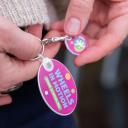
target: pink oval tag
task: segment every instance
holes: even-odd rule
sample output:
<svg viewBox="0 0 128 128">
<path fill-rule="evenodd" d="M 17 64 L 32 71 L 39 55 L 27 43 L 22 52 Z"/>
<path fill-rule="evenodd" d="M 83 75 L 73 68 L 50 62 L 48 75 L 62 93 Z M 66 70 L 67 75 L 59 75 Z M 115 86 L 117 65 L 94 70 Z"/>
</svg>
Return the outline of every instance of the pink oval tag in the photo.
<svg viewBox="0 0 128 128">
<path fill-rule="evenodd" d="M 75 55 L 79 55 L 86 49 L 88 45 L 86 37 L 82 34 L 80 35 L 75 37 L 71 37 L 71 39 L 67 39 L 65 40 L 65 44 L 67 48 L 71 53 Z"/>
<path fill-rule="evenodd" d="M 74 110 L 76 106 L 77 102 L 77 89 L 75 83 L 71 74 L 67 68 L 60 62 L 54 59 L 51 59 L 45 58 L 39 69 L 38 76 L 38 83 L 39 89 L 43 99 L 44 99 L 45 103 L 49 106 L 49 108 L 57 114 L 63 116 L 65 116 L 71 114 Z"/>
</svg>

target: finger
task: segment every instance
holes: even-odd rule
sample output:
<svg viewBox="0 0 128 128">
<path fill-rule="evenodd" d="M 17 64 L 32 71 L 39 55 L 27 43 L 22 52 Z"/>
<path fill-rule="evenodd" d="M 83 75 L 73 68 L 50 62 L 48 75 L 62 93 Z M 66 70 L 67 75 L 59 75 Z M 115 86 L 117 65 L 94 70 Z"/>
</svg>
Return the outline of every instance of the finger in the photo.
<svg viewBox="0 0 128 128">
<path fill-rule="evenodd" d="M 64 25 L 64 29 L 67 34 L 72 35 L 77 35 L 81 33 L 85 28 L 86 24 L 87 25 L 91 12 L 92 12 L 94 0 L 71 0 L 70 2 L 66 16 L 65 22 Z"/>
<path fill-rule="evenodd" d="M 37 75 L 39 67 L 41 62 L 39 61 L 22 61 L 12 58 L 11 59 L 11 61 L 10 59 L 7 55 L 4 55 L 3 63 L 5 63 L 8 62 L 7 64 L 6 66 L 6 70 L 0 71 L 2 72 L 0 84 L 3 89 L 17 84 L 17 83 L 29 80 L 33 78 Z M 58 43 L 53 43 L 55 44 L 48 45 L 45 47 L 45 51 L 44 56 L 51 58 L 55 56 L 59 49 L 60 48 L 60 44 Z M 52 31 L 48 33 L 46 37 L 47 38 L 55 36 L 59 36 L 61 34 L 56 31 Z M 8 58 L 10 60 L 9 63 L 8 61 Z M 7 78 L 9 78 L 8 82 L 7 79 Z M 13 73 L 13 75 L 9 75 L 11 74 Z M 6 75 L 6 79 L 5 77 Z"/>
<path fill-rule="evenodd" d="M 92 38 L 96 39 L 97 37 L 97 36 L 101 30 L 102 29 L 104 28 L 102 28 L 97 24 L 93 22 L 89 22 L 87 25 L 85 30 L 83 31 L 90 36 Z"/>
<path fill-rule="evenodd" d="M 26 31 L 29 33 L 30 33 L 35 36 L 40 38 L 41 40 L 42 34 L 43 25 L 41 24 L 37 24 L 35 25 L 29 26 Z"/>
<path fill-rule="evenodd" d="M 96 43 L 94 45 L 90 47 L 79 56 L 75 59 L 75 64 L 78 66 L 82 66 L 82 65 L 98 61 L 99 60 L 105 56 L 119 46 L 122 42 L 123 41 L 115 36 L 116 35 L 110 34 L 106 34 L 108 35 L 104 36 L 98 40 L 94 42 Z"/>
<path fill-rule="evenodd" d="M 59 31 L 64 31 L 64 20 L 62 21 L 58 21 L 54 23 L 51 27 L 51 29 Z"/>
<path fill-rule="evenodd" d="M 90 37 L 91 38 L 97 38 L 97 34 L 98 36 L 101 29 L 101 27 L 97 24 L 93 22 L 89 22 L 86 27 L 86 29 L 82 32 L 84 33 Z M 63 25 L 64 27 L 64 21 L 59 21 L 55 22 L 52 26 L 51 29 L 54 30 L 61 32 L 65 31 L 64 30 Z"/>
<path fill-rule="evenodd" d="M 45 51 L 44 55 L 48 57 L 52 58 L 56 55 L 59 50 L 60 46 L 60 45 L 59 41 L 58 43 L 56 42 L 51 44 L 50 44 L 45 47 Z M 49 38 L 57 36 L 60 36 L 62 34 L 57 31 L 53 30 L 49 32 L 45 37 L 45 38 Z"/>
<path fill-rule="evenodd" d="M 41 45 L 39 39 L 31 34 L 30 34 L 19 29 L 18 27 L 6 20 L 0 19 L 0 34 L 2 38 L 0 42 L 0 44 L 2 48 L 3 51 L 11 54 L 19 58 L 19 59 L 23 59 L 26 60 L 34 57 L 38 55 L 37 54 L 41 51 Z"/>
<path fill-rule="evenodd" d="M 6 59 L 3 59 L 3 63 L 5 63 L 5 68 L 4 66 L 2 70 L 1 68 L 1 71 L 2 75 L 0 75 L 1 79 L 0 81 L 0 85 L 2 89 L 6 89 L 11 87 L 21 82 L 29 80 L 35 77 L 36 76 L 40 65 L 40 61 L 23 61 L 12 58 L 3 57 Z"/>
<path fill-rule="evenodd" d="M 113 37 L 110 36 L 112 35 L 108 35 L 103 38 L 95 42 L 95 44 L 91 47 L 90 47 L 75 59 L 75 63 L 77 66 L 81 66 L 85 64 L 91 63 L 99 60 L 112 50 L 115 46 L 113 46 L 111 45 L 115 43 L 116 45 L 117 43 Z"/>
<path fill-rule="evenodd" d="M 0 97 L 0 106 L 6 105 L 11 103 L 12 101 L 12 100 L 11 96 L 7 95 L 3 95 L 1 96 Z"/>
<path fill-rule="evenodd" d="M 128 33 L 128 26 L 127 24 L 128 20 L 128 16 L 126 15 L 118 18 L 117 18 L 110 23 L 107 29 L 107 32 L 95 42 L 94 46 L 93 46 L 89 48 L 85 51 L 79 56 L 75 59 L 75 64 L 79 66 L 90 63 L 100 60 L 100 59 L 112 51 L 120 45 L 122 44 L 123 40 L 127 37 Z"/>
<path fill-rule="evenodd" d="M 27 62 L 23 64 L 25 64 L 25 66 L 21 68 L 19 66 L 16 68 L 19 69 L 19 68 L 23 71 L 18 71 L 22 73 L 18 75 L 23 76 L 25 77 L 21 77 L 23 78 L 21 80 L 19 79 L 18 81 L 28 80 L 36 76 L 37 74 L 38 68 L 40 64 L 40 62 L 29 62 L 31 63 Z M 42 33 L 43 25 L 39 24 L 35 24 L 37 25 L 29 26 L 26 31 L 31 34 L 37 37 L 41 38 L 42 37 Z M 21 63 L 23 63 L 22 61 Z M 26 74 L 27 72 L 27 76 Z M 20 64 L 20 61 L 19 62 Z M 31 70 L 32 69 L 34 70 Z"/>
</svg>

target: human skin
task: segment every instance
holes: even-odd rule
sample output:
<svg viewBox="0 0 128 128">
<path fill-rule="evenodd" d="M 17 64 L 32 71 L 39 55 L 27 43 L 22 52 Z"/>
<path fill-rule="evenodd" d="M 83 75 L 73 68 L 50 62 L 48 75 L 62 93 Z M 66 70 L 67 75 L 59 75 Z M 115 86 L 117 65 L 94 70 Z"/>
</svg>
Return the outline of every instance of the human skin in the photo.
<svg viewBox="0 0 128 128">
<path fill-rule="evenodd" d="M 74 36 L 79 34 L 82 33 L 87 37 L 89 45 L 88 47 L 82 54 L 75 58 L 75 63 L 77 66 L 81 66 L 90 63 L 100 60 L 100 59 L 109 54 L 123 43 L 123 40 L 127 37 L 128 33 L 128 0 L 70 0 L 70 2 L 65 19 L 63 21 L 59 21 L 55 23 L 52 27 L 52 29 L 60 31 L 64 31 L 66 34 Z"/>
<path fill-rule="evenodd" d="M 27 32 L 20 30 L 17 26 L 6 19 L 2 17 L 0 17 L 0 90 L 7 89 L 21 82 L 29 80 L 33 78 L 37 75 L 38 69 L 40 65 L 40 61 L 32 61 L 31 59 L 35 58 L 42 50 L 42 46 L 41 46 L 39 38 L 43 37 L 42 36 L 42 33 L 43 25 L 37 25 L 29 26 L 26 31 Z M 53 44 L 45 47 L 45 50 L 44 55 L 46 55 L 51 58 L 56 54 L 58 50 L 60 45 L 57 43 L 58 44 Z M 0 95 L 0 106 L 4 105 L 9 104 L 13 101 L 12 100 L 11 96 L 7 94 L 8 95 Z M 46 37 L 49 37 L 58 35 L 58 32 L 54 31 L 52 31 L 48 33 Z"/>
</svg>

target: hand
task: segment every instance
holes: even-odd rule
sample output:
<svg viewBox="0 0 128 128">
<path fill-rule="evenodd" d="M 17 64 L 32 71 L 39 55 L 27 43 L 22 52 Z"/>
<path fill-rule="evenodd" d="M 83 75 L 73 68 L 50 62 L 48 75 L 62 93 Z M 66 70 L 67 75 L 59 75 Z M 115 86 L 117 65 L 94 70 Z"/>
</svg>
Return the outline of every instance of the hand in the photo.
<svg viewBox="0 0 128 128">
<path fill-rule="evenodd" d="M 1 59 L 0 66 L 0 89 L 5 89 L 10 88 L 10 87 L 23 81 L 26 81 L 31 79 L 37 75 L 37 73 L 40 63 L 39 61 L 29 61 L 29 60 L 34 58 L 41 52 L 42 48 L 41 44 L 40 43 L 39 38 L 41 38 L 42 34 L 42 30 L 43 26 L 41 25 L 35 25 L 28 27 L 27 32 L 25 32 L 19 29 L 18 27 L 11 23 L 7 20 L 1 17 L 0 20 L 0 61 Z M 49 57 L 53 57 L 57 52 L 59 47 L 59 44 L 55 44 L 54 47 L 47 46 L 50 48 L 46 50 L 45 49 L 45 54 L 48 54 Z M 8 104 L 12 102 L 10 95 L 0 95 L 0 106 Z M 47 36 L 50 36 L 57 33 L 55 31 L 51 31 Z"/>
<path fill-rule="evenodd" d="M 70 35 L 78 35 L 83 32 L 88 39 L 89 45 L 88 49 L 75 59 L 75 64 L 79 66 L 97 61 L 114 50 L 116 48 L 121 45 L 121 44 L 128 34 L 128 0 L 78 0 L 71 0 L 70 4 L 69 5 L 65 20 L 64 21 L 55 23 L 52 28 L 53 29 L 60 31 L 62 31 L 64 27 L 65 34 L 66 33 Z"/>
</svg>

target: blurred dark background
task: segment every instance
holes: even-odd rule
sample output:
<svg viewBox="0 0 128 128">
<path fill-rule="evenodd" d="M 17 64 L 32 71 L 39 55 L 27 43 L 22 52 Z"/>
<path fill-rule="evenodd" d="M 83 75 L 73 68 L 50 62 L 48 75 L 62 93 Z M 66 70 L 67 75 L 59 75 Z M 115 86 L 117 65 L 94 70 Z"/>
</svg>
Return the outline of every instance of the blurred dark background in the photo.
<svg viewBox="0 0 128 128">
<path fill-rule="evenodd" d="M 106 57 L 102 60 L 98 62 L 92 64 L 86 65 L 80 69 L 79 74 L 79 82 L 78 80 L 79 86 L 79 104 L 77 108 L 78 118 L 80 122 L 80 128 L 127 128 L 128 126 L 128 75 L 128 71 L 127 67 L 128 63 L 128 40 L 126 40 L 122 46 L 116 50 L 110 55 Z"/>
<path fill-rule="evenodd" d="M 76 120 L 79 125 L 78 128 L 127 128 L 128 126 L 128 75 L 128 71 L 127 67 L 128 63 L 128 40 L 125 40 L 122 46 L 114 51 L 112 51 L 114 52 L 103 59 L 95 63 L 86 65 L 80 68 L 74 66 L 73 62 L 74 56 L 73 56 L 66 50 L 62 48 L 60 51 L 60 54 L 56 57 L 59 59 L 61 58 L 63 63 L 67 66 L 72 73 L 76 81 L 78 88 L 78 94 L 79 96 L 78 101 L 78 105 L 75 113 L 74 113 Z M 66 61 L 69 60 L 71 61 Z"/>
</svg>

